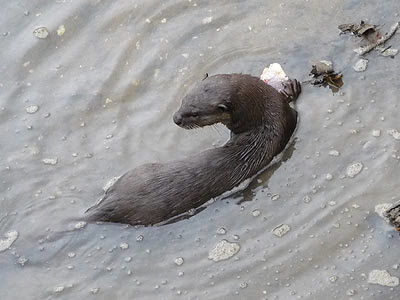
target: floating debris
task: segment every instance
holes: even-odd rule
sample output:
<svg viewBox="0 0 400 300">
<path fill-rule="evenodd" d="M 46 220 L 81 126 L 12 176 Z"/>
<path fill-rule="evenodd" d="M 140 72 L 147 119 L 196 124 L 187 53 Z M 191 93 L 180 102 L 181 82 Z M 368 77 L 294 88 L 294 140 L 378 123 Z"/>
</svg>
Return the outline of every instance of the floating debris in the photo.
<svg viewBox="0 0 400 300">
<path fill-rule="evenodd" d="M 17 231 L 9 231 L 4 235 L 5 239 L 0 239 L 0 252 L 4 251 L 10 248 L 13 243 L 15 242 L 19 235 Z"/>
<path fill-rule="evenodd" d="M 353 69 L 357 72 L 362 72 L 366 70 L 367 69 L 368 61 L 369 60 L 365 59 L 361 58 L 363 59 L 359 59 L 353 67 Z"/>
<path fill-rule="evenodd" d="M 357 294 L 357 291 L 353 289 L 348 289 L 350 290 L 346 291 L 346 295 L 351 296 L 353 296 Z"/>
<path fill-rule="evenodd" d="M 329 153 L 329 155 L 334 156 L 339 156 L 340 154 L 340 152 L 336 150 L 330 150 Z"/>
<path fill-rule="evenodd" d="M 120 249 L 125 250 L 129 248 L 129 244 L 125 243 L 122 243 L 119 245 Z"/>
<path fill-rule="evenodd" d="M 388 47 L 381 50 L 382 49 L 378 49 L 376 50 L 380 51 L 380 55 L 384 56 L 385 57 L 390 57 L 394 58 L 394 56 L 398 54 L 399 50 L 397 49 L 391 48 L 391 46 Z"/>
<path fill-rule="evenodd" d="M 385 214 L 387 211 L 393 207 L 393 204 L 391 203 L 382 203 L 375 206 L 375 211 L 381 218 L 385 219 L 385 221 L 389 222 L 389 221 Z"/>
<path fill-rule="evenodd" d="M 400 201 L 396 203 L 387 208 L 383 213 L 384 218 L 393 226 L 394 226 L 396 231 L 400 231 Z"/>
<path fill-rule="evenodd" d="M 270 197 L 272 201 L 277 201 L 280 197 L 280 195 L 278 194 L 273 194 L 275 195 L 271 195 L 271 197 Z"/>
<path fill-rule="evenodd" d="M 313 85 L 321 86 L 325 87 L 327 86 L 335 93 L 343 86 L 342 75 L 343 74 L 335 72 L 333 68 L 333 63 L 330 61 L 323 60 L 319 61 L 312 61 L 312 69 L 309 75 L 313 77 L 310 82 Z"/>
<path fill-rule="evenodd" d="M 56 157 L 54 158 L 46 158 L 42 160 L 44 164 L 52 165 L 56 165 L 58 161 L 58 158 Z"/>
<path fill-rule="evenodd" d="M 66 30 L 64 25 L 60 25 L 57 30 L 57 34 L 58 36 L 62 36 L 65 32 Z"/>
<path fill-rule="evenodd" d="M 353 178 L 361 172 L 363 168 L 363 164 L 361 162 L 357 162 L 350 165 L 348 166 L 346 170 L 346 173 L 348 177 Z"/>
<path fill-rule="evenodd" d="M 34 114 L 35 113 L 39 110 L 39 106 L 35 105 L 31 105 L 31 106 L 26 107 L 26 112 L 30 114 Z"/>
<path fill-rule="evenodd" d="M 388 40 L 395 34 L 398 29 L 400 25 L 400 22 L 396 22 L 396 23 L 392 25 L 388 33 L 387 33 L 383 36 L 381 36 L 374 42 L 366 46 L 363 46 L 358 48 L 354 50 L 360 56 L 362 56 L 366 54 L 375 48 L 383 44 Z"/>
<path fill-rule="evenodd" d="M 291 229 L 289 225 L 285 224 L 280 224 L 282 225 L 279 225 L 272 230 L 273 234 L 278 237 L 281 237 L 288 233 Z"/>
<path fill-rule="evenodd" d="M 222 227 L 217 230 L 217 234 L 221 235 L 225 235 L 227 232 L 227 230 L 223 227 Z"/>
<path fill-rule="evenodd" d="M 394 287 L 399 285 L 399 278 L 392 276 L 385 270 L 373 270 L 369 273 L 368 282 L 368 283 L 381 285 L 383 286 Z"/>
<path fill-rule="evenodd" d="M 41 26 L 41 27 L 36 28 L 33 32 L 33 35 L 36 37 L 40 39 L 46 39 L 48 37 L 49 33 L 46 27 Z"/>
<path fill-rule="evenodd" d="M 377 137 L 379 137 L 381 134 L 381 130 L 373 130 L 372 132 L 372 136 Z"/>
<path fill-rule="evenodd" d="M 174 263 L 178 266 L 180 266 L 184 263 L 184 259 L 182 257 L 179 257 L 175 258 Z"/>
<path fill-rule="evenodd" d="M 260 77 L 261 81 L 262 80 L 274 88 L 279 91 L 284 89 L 284 83 L 290 79 L 288 77 L 282 68 L 280 64 L 277 63 L 273 63 L 263 70 L 263 72 Z"/>
<path fill-rule="evenodd" d="M 221 261 L 222 260 L 226 260 L 230 258 L 236 254 L 240 249 L 240 245 L 239 244 L 234 242 L 230 242 L 226 240 L 221 240 L 221 241 L 217 243 L 215 247 L 209 252 L 208 259 L 212 260 L 215 262 Z"/>
<path fill-rule="evenodd" d="M 207 17 L 203 19 L 202 22 L 203 24 L 207 24 L 212 22 L 213 17 Z"/>
<path fill-rule="evenodd" d="M 19 264 L 23 267 L 29 260 L 29 259 L 23 256 L 19 257 L 19 258 L 17 262 L 19 263 L 17 264 Z"/>
<path fill-rule="evenodd" d="M 65 287 L 63 286 L 56 286 L 58 287 L 54 288 L 54 292 L 59 293 L 64 291 Z"/>
<path fill-rule="evenodd" d="M 372 33 L 376 32 L 378 26 L 365 23 L 364 21 L 361 21 L 360 24 L 352 23 L 339 25 L 338 28 L 341 32 L 340 34 L 350 32 L 355 35 L 361 37 L 365 37 Z"/>
<path fill-rule="evenodd" d="M 259 209 L 256 209 L 252 211 L 252 215 L 255 217 L 257 217 L 261 215 L 261 213 Z"/>
<path fill-rule="evenodd" d="M 339 277 L 335 275 L 330 277 L 329 276 L 329 281 L 332 282 L 336 282 L 339 278 Z"/>
<path fill-rule="evenodd" d="M 390 129 L 392 130 L 388 130 L 387 133 L 393 137 L 394 139 L 399 140 L 400 140 L 400 133 L 399 131 L 395 129 Z"/>
<path fill-rule="evenodd" d="M 81 222 L 76 223 L 74 227 L 77 229 L 81 229 L 85 227 L 87 224 L 87 222 L 83 221 L 79 221 Z"/>
</svg>

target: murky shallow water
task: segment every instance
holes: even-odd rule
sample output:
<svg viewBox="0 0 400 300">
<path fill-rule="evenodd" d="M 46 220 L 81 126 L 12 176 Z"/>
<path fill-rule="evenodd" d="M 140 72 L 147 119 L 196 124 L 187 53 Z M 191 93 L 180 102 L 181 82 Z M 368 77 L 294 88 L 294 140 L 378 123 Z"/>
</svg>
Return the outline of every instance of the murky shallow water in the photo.
<svg viewBox="0 0 400 300">
<path fill-rule="evenodd" d="M 0 99 L 0 235 L 15 229 L 20 235 L 10 249 L 0 253 L 0 299 L 76 299 L 92 297 L 99 299 L 319 299 L 399 299 L 400 287 L 385 287 L 368 283 L 368 273 L 374 269 L 385 269 L 393 276 L 400 277 L 399 236 L 374 213 L 375 204 L 398 200 L 400 142 L 386 133 L 391 129 L 400 129 L 398 118 L 399 72 L 398 59 L 382 58 L 372 52 L 367 72 L 355 73 L 352 68 L 357 59 L 352 51 L 357 40 L 349 36 L 338 36 L 337 25 L 362 19 L 388 27 L 399 19 L 399 1 L 329 1 L 329 5 L 318 1 L 162 1 L 67 1 L 44 1 L 38 5 L 27 1 L 9 1 L 2 4 Z M 173 124 L 172 115 L 186 91 L 207 72 L 211 74 L 237 72 L 259 75 L 270 62 L 280 62 L 290 76 L 303 80 L 308 78 L 311 59 L 330 59 L 344 75 L 343 94 L 332 95 L 329 90 L 305 86 L 297 105 L 300 121 L 293 153 L 276 170 L 263 172 L 245 191 L 223 201 L 218 201 L 190 219 L 162 227 L 134 228 L 117 225 L 89 225 L 81 231 L 62 235 L 53 242 L 38 242 L 49 232 L 69 229 L 69 219 L 79 215 L 101 195 L 102 187 L 109 179 L 145 162 L 175 159 L 223 143 L 228 137 L 226 130 L 184 131 Z M 241 244 L 239 252 L 229 260 L 217 262 L 208 259 L 209 252 L 222 239 Z M 345 177 L 347 165 L 361 161 L 365 168 L 354 178 Z M 292 229 L 281 238 L 274 235 L 272 229 L 284 222 Z M 38 26 L 45 26 L 49 32 L 47 39 L 37 39 L 32 33 Z M 398 34 L 389 42 L 397 49 L 400 44 Z M 56 165 L 44 164 L 43 159 L 56 159 Z M 56 33 L 62 24 L 66 30 L 61 36 Z M 372 135 L 372 130 L 382 130 L 379 138 Z M 339 156 L 329 155 L 331 150 L 338 150 Z"/>
</svg>

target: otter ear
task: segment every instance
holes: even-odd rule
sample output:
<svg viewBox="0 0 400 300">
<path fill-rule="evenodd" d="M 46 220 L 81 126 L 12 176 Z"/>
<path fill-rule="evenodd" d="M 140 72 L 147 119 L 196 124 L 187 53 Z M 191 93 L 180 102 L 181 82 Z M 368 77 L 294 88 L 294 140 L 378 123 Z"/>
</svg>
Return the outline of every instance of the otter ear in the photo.
<svg viewBox="0 0 400 300">
<path fill-rule="evenodd" d="M 206 79 L 207 77 L 208 79 L 209 74 L 208 76 L 208 72 L 207 74 L 206 72 L 202 80 L 202 81 Z"/>
<path fill-rule="evenodd" d="M 220 111 L 225 112 L 229 109 L 228 108 L 226 105 L 222 104 L 218 104 L 217 106 Z"/>
</svg>

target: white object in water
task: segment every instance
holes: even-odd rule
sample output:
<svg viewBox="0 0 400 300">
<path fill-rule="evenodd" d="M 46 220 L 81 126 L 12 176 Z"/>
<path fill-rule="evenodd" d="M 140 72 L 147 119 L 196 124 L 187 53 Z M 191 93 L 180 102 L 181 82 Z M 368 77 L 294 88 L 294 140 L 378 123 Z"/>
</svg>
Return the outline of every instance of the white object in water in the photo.
<svg viewBox="0 0 400 300">
<path fill-rule="evenodd" d="M 269 65 L 269 67 L 265 68 L 263 72 L 259 78 L 274 88 L 279 91 L 283 89 L 284 87 L 283 83 L 289 80 L 288 76 L 286 74 L 279 63 L 274 63 Z"/>
</svg>

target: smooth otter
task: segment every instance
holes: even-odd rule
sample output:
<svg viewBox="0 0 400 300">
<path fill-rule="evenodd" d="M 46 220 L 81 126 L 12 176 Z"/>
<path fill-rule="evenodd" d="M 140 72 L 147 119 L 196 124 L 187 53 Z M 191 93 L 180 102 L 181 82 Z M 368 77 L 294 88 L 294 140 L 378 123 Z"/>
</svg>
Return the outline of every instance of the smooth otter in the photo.
<svg viewBox="0 0 400 300">
<path fill-rule="evenodd" d="M 101 200 L 87 211 L 89 221 L 125 223 L 133 225 L 151 225 L 162 222 L 200 206 L 210 199 L 230 190 L 268 165 L 274 156 L 281 152 L 289 140 L 296 126 L 297 112 L 289 106 L 289 101 L 296 100 L 301 90 L 300 84 L 295 80 L 289 80 L 283 91 L 279 92 L 258 78 L 250 75 L 234 74 L 221 74 L 205 78 L 184 97 L 180 108 L 173 117 L 175 124 L 186 129 L 205 126 L 220 122 L 231 130 L 231 138 L 224 146 L 212 149 L 190 156 L 185 159 L 163 163 L 145 164 L 127 172 L 108 189 Z"/>
</svg>

